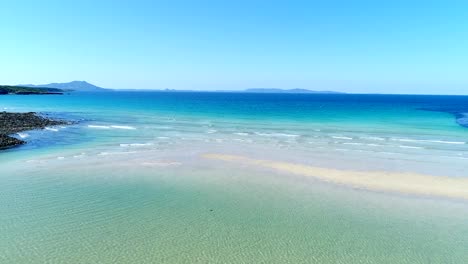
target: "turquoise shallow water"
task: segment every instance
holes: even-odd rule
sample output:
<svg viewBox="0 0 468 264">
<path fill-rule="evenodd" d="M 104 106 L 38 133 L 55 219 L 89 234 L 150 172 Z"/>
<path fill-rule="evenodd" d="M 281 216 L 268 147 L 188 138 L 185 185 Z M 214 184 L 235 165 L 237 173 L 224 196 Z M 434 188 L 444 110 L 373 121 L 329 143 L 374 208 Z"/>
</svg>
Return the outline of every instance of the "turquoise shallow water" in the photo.
<svg viewBox="0 0 468 264">
<path fill-rule="evenodd" d="M 460 125 L 468 101 L 467 97 L 432 97 L 360 95 L 274 95 L 199 93 L 121 93 L 85 94 L 62 96 L 0 96 L 0 107 L 10 111 L 38 111 L 58 117 L 81 121 L 76 125 L 23 133 L 28 145 L 0 153 L 0 262 L 11 263 L 466 263 L 468 259 L 468 208 L 466 202 L 360 190 L 320 182 L 315 180 L 239 165 L 203 160 L 199 155 L 207 152 L 240 154 L 256 158 L 291 161 L 327 167 L 417 172 L 439 176 L 466 177 L 468 157 L 468 129 Z"/>
</svg>

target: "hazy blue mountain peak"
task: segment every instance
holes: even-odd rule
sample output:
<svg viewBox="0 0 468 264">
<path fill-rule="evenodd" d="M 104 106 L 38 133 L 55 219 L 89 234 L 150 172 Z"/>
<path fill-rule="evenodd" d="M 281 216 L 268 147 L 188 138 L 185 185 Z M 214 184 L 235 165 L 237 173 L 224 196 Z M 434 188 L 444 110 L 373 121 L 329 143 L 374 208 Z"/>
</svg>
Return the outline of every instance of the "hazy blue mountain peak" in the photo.
<svg viewBox="0 0 468 264">
<path fill-rule="evenodd" d="M 30 84 L 26 85 L 22 85 L 22 86 L 33 87 L 41 87 L 52 88 L 56 88 L 64 90 L 83 91 L 91 92 L 104 91 L 108 90 L 89 83 L 85 81 L 70 81 L 72 82 L 62 83 L 54 83 L 46 84 L 34 85 Z"/>
</svg>

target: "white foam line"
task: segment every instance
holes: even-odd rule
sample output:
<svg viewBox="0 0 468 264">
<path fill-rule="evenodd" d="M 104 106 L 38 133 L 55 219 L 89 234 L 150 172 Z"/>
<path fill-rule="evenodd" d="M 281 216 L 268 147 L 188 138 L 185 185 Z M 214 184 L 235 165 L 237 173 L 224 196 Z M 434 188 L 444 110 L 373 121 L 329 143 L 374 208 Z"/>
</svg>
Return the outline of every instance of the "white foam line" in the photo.
<svg viewBox="0 0 468 264">
<path fill-rule="evenodd" d="M 115 125 L 109 125 L 111 126 L 103 125 L 88 125 L 88 128 L 101 129 L 110 129 L 112 128 L 117 129 L 134 130 L 137 128 L 131 126 Z"/>
<path fill-rule="evenodd" d="M 299 135 L 294 134 L 278 133 L 265 133 L 255 132 L 256 135 L 262 136 L 273 137 L 277 136 L 284 137 L 298 137 Z"/>
<path fill-rule="evenodd" d="M 403 145 L 399 145 L 400 148 L 415 149 L 422 149 L 422 147 L 410 146 Z"/>
<path fill-rule="evenodd" d="M 59 130 L 55 128 L 45 127 L 45 129 L 51 131 L 56 132 Z"/>
<path fill-rule="evenodd" d="M 119 129 L 131 130 L 135 130 L 137 128 L 130 126 L 126 126 L 116 125 L 112 125 L 109 127 Z"/>
<path fill-rule="evenodd" d="M 150 146 L 154 144 L 152 143 L 131 143 L 127 144 L 120 144 L 121 147 L 135 147 L 146 146 Z"/>
<path fill-rule="evenodd" d="M 342 136 L 333 136 L 331 137 L 337 139 L 352 140 L 353 138 Z"/>
<path fill-rule="evenodd" d="M 458 145 L 466 144 L 466 142 L 456 141 L 449 141 L 433 140 L 422 140 L 425 142 L 435 143 L 450 144 L 460 144 Z"/>
<path fill-rule="evenodd" d="M 384 141 L 386 139 L 379 137 L 362 137 L 363 139 L 374 140 L 380 141 Z"/>
<path fill-rule="evenodd" d="M 20 133 L 22 132 L 16 134 L 19 136 L 19 137 L 24 139 L 25 138 L 29 137 L 29 134 L 25 133 Z"/>
<path fill-rule="evenodd" d="M 273 134 L 276 136 L 292 137 L 298 137 L 300 136 L 296 134 L 292 134 L 278 133 Z"/>
<path fill-rule="evenodd" d="M 434 140 L 419 140 L 413 139 L 397 138 L 393 138 L 391 139 L 395 141 L 406 142 L 420 142 L 433 143 L 450 144 L 460 144 L 458 145 L 466 144 L 466 142 L 456 141 L 452 141 Z"/>
</svg>

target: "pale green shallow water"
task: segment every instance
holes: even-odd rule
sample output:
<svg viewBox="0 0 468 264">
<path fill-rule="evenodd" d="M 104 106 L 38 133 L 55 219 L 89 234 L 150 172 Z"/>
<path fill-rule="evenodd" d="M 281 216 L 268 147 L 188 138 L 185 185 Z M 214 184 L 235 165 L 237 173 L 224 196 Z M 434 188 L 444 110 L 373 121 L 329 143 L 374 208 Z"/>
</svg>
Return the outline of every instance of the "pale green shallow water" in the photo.
<svg viewBox="0 0 468 264">
<path fill-rule="evenodd" d="M 1 97 L 0 106 L 13 111 L 51 111 L 63 117 L 81 120 L 79 124 L 51 130 L 28 132 L 28 146 L 0 153 L 0 263 L 468 263 L 468 202 L 358 190 L 252 167 L 205 160 L 199 155 L 207 152 L 235 154 L 337 168 L 406 171 L 445 176 L 466 177 L 468 157 L 467 129 L 457 125 L 452 114 L 415 110 L 437 100 L 420 103 L 418 98 L 395 107 L 393 102 L 361 102 L 355 99 L 344 104 L 292 97 L 284 102 L 275 97 L 268 98 L 236 95 L 232 98 L 226 95 L 166 95 L 136 94 L 82 95 L 59 97 Z"/>
<path fill-rule="evenodd" d="M 50 173 L 46 176 L 33 176 L 1 177 L 0 182 L 2 186 L 0 213 L 2 239 L 0 243 L 2 263 L 314 263 L 464 263 L 468 258 L 466 247 L 468 240 L 468 207 L 462 203 L 351 190 L 297 178 L 286 180 L 283 176 L 252 171 L 233 172 L 201 166 L 195 174 L 183 168 L 143 170 L 131 169 L 109 175 L 109 170 L 101 167 L 92 173 L 84 173 L 77 170 Z M 95 176 L 105 171 L 108 176 Z M 33 175 L 40 175 L 40 170 Z"/>
</svg>

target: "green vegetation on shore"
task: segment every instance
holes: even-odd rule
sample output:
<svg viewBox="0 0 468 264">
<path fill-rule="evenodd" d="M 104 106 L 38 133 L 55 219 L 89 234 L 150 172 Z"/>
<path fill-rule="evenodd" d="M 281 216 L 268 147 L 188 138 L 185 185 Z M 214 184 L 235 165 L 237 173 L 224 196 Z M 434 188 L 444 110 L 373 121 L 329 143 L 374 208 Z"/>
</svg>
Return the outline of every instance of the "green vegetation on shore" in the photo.
<svg viewBox="0 0 468 264">
<path fill-rule="evenodd" d="M 11 94 L 23 95 L 36 94 L 63 94 L 64 90 L 55 88 L 46 88 L 48 87 L 40 88 L 35 88 L 19 86 L 14 86 L 0 85 L 0 95 Z"/>
</svg>

